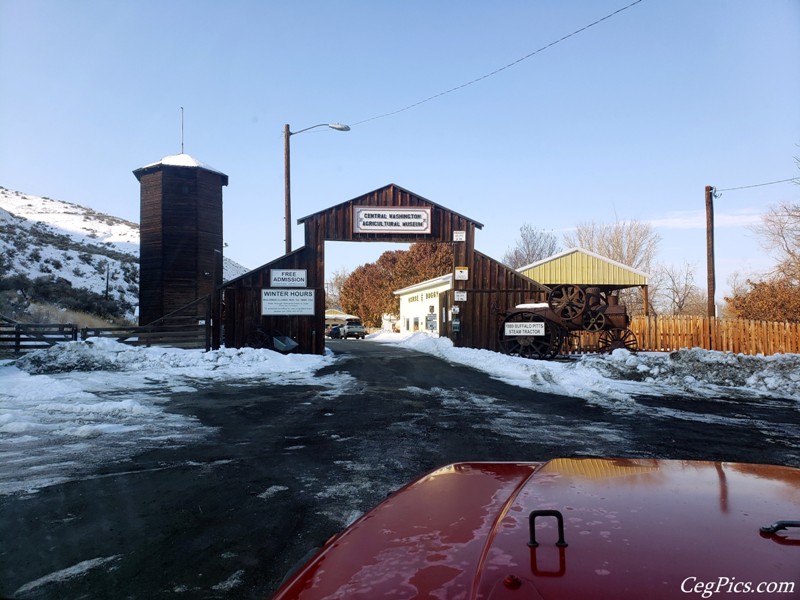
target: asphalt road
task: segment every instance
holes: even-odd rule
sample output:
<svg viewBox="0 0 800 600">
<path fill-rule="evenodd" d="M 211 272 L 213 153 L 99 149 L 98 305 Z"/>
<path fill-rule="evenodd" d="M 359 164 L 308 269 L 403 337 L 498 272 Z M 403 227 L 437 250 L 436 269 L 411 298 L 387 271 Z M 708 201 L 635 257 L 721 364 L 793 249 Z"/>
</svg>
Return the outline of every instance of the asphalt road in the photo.
<svg viewBox="0 0 800 600">
<path fill-rule="evenodd" d="M 785 423 L 797 420 L 794 402 L 656 397 L 636 399 L 641 411 L 613 410 L 572 398 L 542 394 L 501 383 L 477 371 L 389 345 L 352 340 L 328 342 L 341 359 L 319 373 L 319 386 L 225 383 L 174 395 L 169 409 L 193 415 L 217 431 L 204 442 L 184 447 L 145 452 L 123 463 L 108 464 L 88 478 L 46 488 L 33 495 L 0 498 L 0 597 L 19 599 L 153 599 L 268 598 L 296 562 L 400 485 L 436 467 L 459 460 L 544 460 L 557 456 L 591 455 L 693 459 L 797 464 L 797 440 L 783 433 Z M 695 413 L 719 415 L 719 420 L 690 418 Z"/>
</svg>

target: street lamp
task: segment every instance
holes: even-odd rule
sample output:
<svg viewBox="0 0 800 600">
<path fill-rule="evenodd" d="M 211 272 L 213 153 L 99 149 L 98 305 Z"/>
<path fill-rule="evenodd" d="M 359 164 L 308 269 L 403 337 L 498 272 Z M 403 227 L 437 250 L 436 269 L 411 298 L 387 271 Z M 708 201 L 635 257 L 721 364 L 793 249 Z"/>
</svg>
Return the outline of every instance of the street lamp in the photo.
<svg viewBox="0 0 800 600">
<path fill-rule="evenodd" d="M 290 163 L 290 136 L 320 127 L 327 127 L 339 131 L 350 131 L 350 126 L 338 123 L 323 123 L 292 132 L 288 123 L 284 127 L 285 150 L 285 245 L 285 253 L 288 254 L 292 251 L 291 232 L 291 208 Z"/>
</svg>

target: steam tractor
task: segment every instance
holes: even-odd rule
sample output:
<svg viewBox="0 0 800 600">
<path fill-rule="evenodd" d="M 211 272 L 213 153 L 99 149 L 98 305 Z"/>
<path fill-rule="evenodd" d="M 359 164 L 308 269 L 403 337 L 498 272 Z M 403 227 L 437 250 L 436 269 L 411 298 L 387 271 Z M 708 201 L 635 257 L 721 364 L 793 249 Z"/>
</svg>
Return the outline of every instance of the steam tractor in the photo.
<svg viewBox="0 0 800 600">
<path fill-rule="evenodd" d="M 626 308 L 612 290 L 595 286 L 566 284 L 556 286 L 550 289 L 547 302 L 518 305 L 515 309 L 503 315 L 498 335 L 501 349 L 508 354 L 535 359 L 554 358 L 563 350 L 574 333 L 585 331 L 598 334 L 598 351 L 609 352 L 619 348 L 625 348 L 633 351 L 637 349 L 637 341 L 634 333 L 628 328 L 630 321 Z"/>
</svg>

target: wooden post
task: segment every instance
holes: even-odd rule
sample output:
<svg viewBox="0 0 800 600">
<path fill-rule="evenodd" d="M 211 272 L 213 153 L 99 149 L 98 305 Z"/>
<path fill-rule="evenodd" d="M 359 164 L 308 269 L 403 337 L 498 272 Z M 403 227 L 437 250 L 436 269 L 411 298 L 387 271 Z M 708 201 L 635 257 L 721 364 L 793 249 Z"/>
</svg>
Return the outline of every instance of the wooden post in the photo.
<svg viewBox="0 0 800 600">
<path fill-rule="evenodd" d="M 707 307 L 708 317 L 712 318 L 716 316 L 715 305 L 715 275 L 714 252 L 714 240 L 713 203 L 714 188 L 706 185 L 705 190 L 706 219 L 707 227 L 707 282 L 708 292 Z"/>
</svg>

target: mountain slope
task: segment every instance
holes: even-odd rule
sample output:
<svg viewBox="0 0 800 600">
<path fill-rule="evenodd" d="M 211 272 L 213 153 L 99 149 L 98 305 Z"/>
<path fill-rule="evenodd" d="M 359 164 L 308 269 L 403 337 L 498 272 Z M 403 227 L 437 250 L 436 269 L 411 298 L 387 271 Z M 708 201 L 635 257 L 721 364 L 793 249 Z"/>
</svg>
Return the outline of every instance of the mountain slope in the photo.
<svg viewBox="0 0 800 600">
<path fill-rule="evenodd" d="M 117 303 L 128 318 L 133 318 L 138 301 L 138 280 L 139 228 L 138 224 L 100 213 L 76 204 L 23 193 L 0 187 L 0 278 L 23 276 L 33 281 L 40 277 L 53 282 L 66 281 L 71 288 L 86 290 Z M 228 280 L 245 273 L 247 269 L 228 259 L 224 259 L 224 279 Z"/>
</svg>

